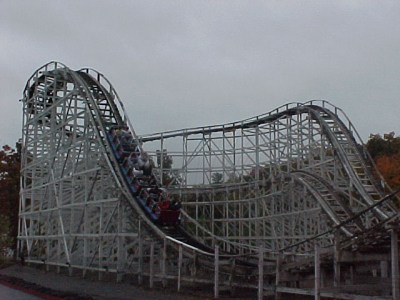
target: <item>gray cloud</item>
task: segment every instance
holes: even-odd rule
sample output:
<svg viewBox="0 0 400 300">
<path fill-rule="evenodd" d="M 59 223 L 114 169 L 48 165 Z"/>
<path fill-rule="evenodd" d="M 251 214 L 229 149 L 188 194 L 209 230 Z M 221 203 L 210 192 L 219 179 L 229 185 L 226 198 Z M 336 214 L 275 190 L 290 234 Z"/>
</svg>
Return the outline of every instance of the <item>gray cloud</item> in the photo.
<svg viewBox="0 0 400 300">
<path fill-rule="evenodd" d="M 400 4 L 394 1 L 149 1 L 44 1 L 0 0 L 0 104 L 1 144 L 8 143 L 13 144 L 20 136 L 22 114 L 20 100 L 27 79 L 37 68 L 51 60 L 63 62 L 71 68 L 92 67 L 106 75 L 118 92 L 138 133 L 145 133 L 235 121 L 266 112 L 288 102 L 326 99 L 345 110 L 365 141 L 371 133 L 399 132 L 400 62 Z"/>
</svg>

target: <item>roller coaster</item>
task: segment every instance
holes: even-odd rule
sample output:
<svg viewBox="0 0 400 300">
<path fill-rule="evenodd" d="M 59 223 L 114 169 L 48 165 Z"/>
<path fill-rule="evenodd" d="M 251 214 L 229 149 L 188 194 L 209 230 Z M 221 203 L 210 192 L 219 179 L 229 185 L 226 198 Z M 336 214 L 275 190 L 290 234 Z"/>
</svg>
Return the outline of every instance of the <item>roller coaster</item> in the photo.
<svg viewBox="0 0 400 300">
<path fill-rule="evenodd" d="M 59 271 L 82 272 L 82 276 L 114 274 L 118 281 L 134 277 L 140 285 L 149 280 L 150 287 L 165 286 L 176 280 L 178 291 L 190 285 L 213 284 L 214 297 L 219 297 L 225 290 L 244 289 L 256 290 L 258 298 L 303 295 L 341 299 L 355 299 L 360 295 L 385 299 L 399 299 L 399 281 L 397 232 L 399 211 L 397 191 L 392 191 L 380 176 L 359 135 L 344 112 L 327 101 L 315 100 L 303 103 L 289 103 L 267 113 L 237 122 L 143 135 L 137 134 L 115 89 L 101 73 L 89 68 L 74 71 L 59 62 L 50 62 L 37 70 L 28 80 L 23 95 L 23 127 L 18 252 L 23 261 Z M 156 211 L 142 193 L 155 187 L 168 193 L 168 202 L 179 206 Z M 151 167 L 149 173 L 127 166 L 127 157 L 132 153 L 148 157 L 146 161 Z M 129 134 L 130 151 L 125 154 L 115 130 L 123 127 Z"/>
</svg>

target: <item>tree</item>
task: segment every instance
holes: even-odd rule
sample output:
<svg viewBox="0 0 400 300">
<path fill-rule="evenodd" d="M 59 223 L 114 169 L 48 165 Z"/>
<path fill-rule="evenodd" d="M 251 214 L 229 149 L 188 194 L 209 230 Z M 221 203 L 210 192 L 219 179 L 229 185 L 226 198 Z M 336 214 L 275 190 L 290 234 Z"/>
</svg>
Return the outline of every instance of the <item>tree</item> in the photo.
<svg viewBox="0 0 400 300">
<path fill-rule="evenodd" d="M 395 189 L 400 188 L 400 154 L 395 154 L 390 156 L 386 155 L 381 156 L 377 158 L 376 163 L 377 167 L 379 171 L 382 175 L 389 186 Z"/>
<path fill-rule="evenodd" d="M 223 183 L 223 174 L 218 172 L 211 174 L 212 184 L 219 184 Z"/>
<path fill-rule="evenodd" d="M 161 173 L 162 171 L 162 182 L 164 186 L 173 186 L 180 185 L 182 182 L 182 178 L 179 173 L 179 170 L 173 169 L 173 159 L 171 155 L 169 155 L 167 149 L 163 149 L 163 151 L 159 150 L 156 151 L 157 165 L 157 169 L 158 167 Z"/>
<path fill-rule="evenodd" d="M 391 132 L 382 136 L 378 134 L 371 134 L 366 146 L 377 167 L 378 170 L 384 178 L 387 183 L 391 187 L 395 189 L 400 187 L 400 137 L 395 137 L 395 132 Z"/>
<path fill-rule="evenodd" d="M 8 251 L 13 245 L 15 238 L 10 235 L 10 224 L 9 219 L 6 215 L 1 215 L 0 218 L 0 263 L 1 263 L 6 255 L 8 255 Z"/>
<path fill-rule="evenodd" d="M 5 221 L 0 223 L 0 232 L 5 238 L 5 233 L 12 241 L 12 248 L 16 250 L 16 238 L 18 234 L 18 216 L 19 200 L 20 178 L 20 162 L 21 144 L 17 143 L 16 147 L 18 151 L 16 151 L 7 145 L 3 146 L 0 152 L 0 219 Z"/>
<path fill-rule="evenodd" d="M 384 155 L 388 155 L 389 156 L 400 153 L 400 137 L 395 137 L 394 131 L 389 133 L 382 136 L 378 134 L 371 134 L 367 143 L 367 149 L 374 160 Z"/>
</svg>

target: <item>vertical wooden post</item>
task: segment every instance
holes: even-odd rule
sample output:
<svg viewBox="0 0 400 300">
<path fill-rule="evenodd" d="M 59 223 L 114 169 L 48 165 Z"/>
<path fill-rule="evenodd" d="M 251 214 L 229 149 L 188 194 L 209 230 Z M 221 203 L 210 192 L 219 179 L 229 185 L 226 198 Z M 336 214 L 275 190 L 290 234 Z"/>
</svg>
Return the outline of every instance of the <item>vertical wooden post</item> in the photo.
<svg viewBox="0 0 400 300">
<path fill-rule="evenodd" d="M 84 268 L 82 270 L 82 277 L 84 278 L 86 277 L 87 269 L 88 250 L 88 238 L 86 237 L 84 237 L 83 244 L 83 264 Z M 86 230 L 86 227 L 85 228 L 84 230 Z M 86 222 L 85 225 L 86 226 Z"/>
<path fill-rule="evenodd" d="M 320 249 L 318 244 L 316 241 L 315 246 L 315 258 L 314 256 L 315 262 L 315 285 L 315 300 L 320 300 L 320 284 L 321 280 L 320 273 Z"/>
<path fill-rule="evenodd" d="M 122 214 L 123 214 L 121 205 L 119 204 L 117 209 L 118 213 L 118 223 L 117 225 L 118 229 L 117 238 L 116 236 L 117 242 L 117 273 L 116 280 L 117 282 L 121 282 L 123 278 L 123 268 L 125 261 L 125 254 L 123 250 L 124 246 L 124 238 L 121 234 L 123 231 L 123 224 L 122 220 L 123 220 Z"/>
<path fill-rule="evenodd" d="M 340 285 L 341 270 L 340 269 L 340 238 L 338 233 L 336 232 L 335 231 L 334 242 L 334 283 L 334 287 L 339 287 Z"/>
<path fill-rule="evenodd" d="M 399 279 L 399 263 L 398 259 L 399 255 L 398 248 L 398 234 L 397 229 L 393 228 L 391 231 L 391 256 L 392 288 L 392 296 L 393 300 L 400 300 Z"/>
<path fill-rule="evenodd" d="M 117 238 L 118 243 L 117 266 L 117 273 L 116 280 L 117 282 L 121 282 L 123 278 L 123 267 L 125 259 L 123 251 L 123 238 L 120 234 Z"/>
<path fill-rule="evenodd" d="M 139 218 L 139 223 L 138 228 L 139 226 L 138 239 L 139 237 L 138 244 L 138 256 L 139 254 L 138 263 L 138 284 L 141 285 L 143 284 L 143 243 L 141 233 L 141 221 Z"/>
<path fill-rule="evenodd" d="M 230 272 L 228 281 L 229 283 L 230 294 L 233 295 L 234 293 L 234 288 L 233 283 L 234 277 L 236 270 L 236 260 L 235 258 L 231 258 L 230 261 Z"/>
<path fill-rule="evenodd" d="M 82 274 L 83 278 L 85 278 L 87 273 L 88 261 L 89 254 L 88 245 L 89 244 L 88 239 L 89 239 L 86 235 L 86 234 L 88 230 L 88 217 L 87 208 L 88 207 L 84 206 L 83 216 L 83 232 L 84 236 L 83 245 L 83 264 L 84 268 L 82 270 Z"/>
<path fill-rule="evenodd" d="M 275 289 L 275 300 L 279 300 L 281 299 L 280 294 L 278 291 L 278 289 L 280 282 L 280 276 L 281 262 L 282 258 L 280 253 L 278 253 L 276 260 L 276 269 L 275 274 L 276 272 Z"/>
<path fill-rule="evenodd" d="M 165 288 L 167 284 L 166 273 L 166 268 L 167 250 L 167 240 L 168 239 L 164 238 L 163 248 L 162 257 L 162 286 Z"/>
<path fill-rule="evenodd" d="M 353 285 L 354 283 L 354 279 L 355 267 L 352 265 L 350 265 L 350 271 L 349 269 L 350 275 L 350 285 Z"/>
<path fill-rule="evenodd" d="M 61 242 L 59 238 L 57 241 L 57 261 L 60 262 L 61 260 L 61 251 L 60 246 L 61 248 L 60 244 Z M 56 271 L 57 274 L 60 274 L 61 270 L 60 268 L 60 264 L 57 264 Z"/>
<path fill-rule="evenodd" d="M 192 273 L 191 275 L 195 277 L 197 276 L 197 254 L 194 250 L 193 255 L 193 264 Z"/>
<path fill-rule="evenodd" d="M 264 258 L 263 247 L 261 247 L 259 248 L 258 267 L 258 290 L 258 300 L 262 300 L 263 299 L 264 289 L 263 283 L 264 281 L 264 272 L 263 274 L 264 268 Z"/>
<path fill-rule="evenodd" d="M 149 278 L 150 282 L 150 288 L 153 288 L 154 286 L 154 241 L 151 241 L 150 248 L 150 264 L 149 268 L 150 274 Z"/>
<path fill-rule="evenodd" d="M 182 261 L 183 253 L 183 249 L 181 244 L 179 244 L 179 248 L 178 265 L 178 280 L 177 291 L 180 292 L 181 284 L 181 275 Z"/>
<path fill-rule="evenodd" d="M 388 262 L 385 260 L 380 262 L 380 270 L 381 278 L 388 278 Z"/>
<path fill-rule="evenodd" d="M 49 264 L 45 264 L 47 263 L 45 262 L 50 260 L 49 250 L 50 248 L 50 242 L 48 239 L 46 242 L 46 260 L 43 261 L 43 264 L 44 262 L 46 272 L 47 272 L 50 270 L 49 266 L 50 268 Z"/>
<path fill-rule="evenodd" d="M 218 245 L 215 246 L 214 261 L 214 297 L 216 300 L 219 296 L 219 249 Z"/>
<path fill-rule="evenodd" d="M 98 279 L 100 282 L 103 278 L 103 271 L 101 271 L 103 267 L 103 235 L 100 234 L 98 238 L 98 270 L 99 268 L 98 275 Z M 103 212 L 104 204 L 101 204 L 99 208 L 99 229 L 98 229 L 100 233 L 103 232 L 103 227 L 102 229 L 103 223 Z"/>
</svg>

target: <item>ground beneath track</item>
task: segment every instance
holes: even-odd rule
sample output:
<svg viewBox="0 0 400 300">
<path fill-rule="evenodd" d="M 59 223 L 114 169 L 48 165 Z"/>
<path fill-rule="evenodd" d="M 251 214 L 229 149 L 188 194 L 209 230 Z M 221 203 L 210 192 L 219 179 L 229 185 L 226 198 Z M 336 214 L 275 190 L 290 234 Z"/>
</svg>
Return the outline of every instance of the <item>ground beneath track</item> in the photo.
<svg viewBox="0 0 400 300">
<path fill-rule="evenodd" d="M 63 299 L 86 300 L 95 299 L 104 300 L 111 299 L 115 300 L 134 299 L 169 300 L 201 300 L 212 299 L 212 291 L 193 290 L 182 293 L 177 293 L 171 289 L 159 290 L 152 290 L 145 288 L 134 286 L 128 283 L 119 283 L 86 279 L 59 274 L 52 272 L 47 272 L 39 269 L 18 264 L 14 264 L 0 269 L 0 284 L 16 289 L 43 299 L 54 300 Z"/>
</svg>

